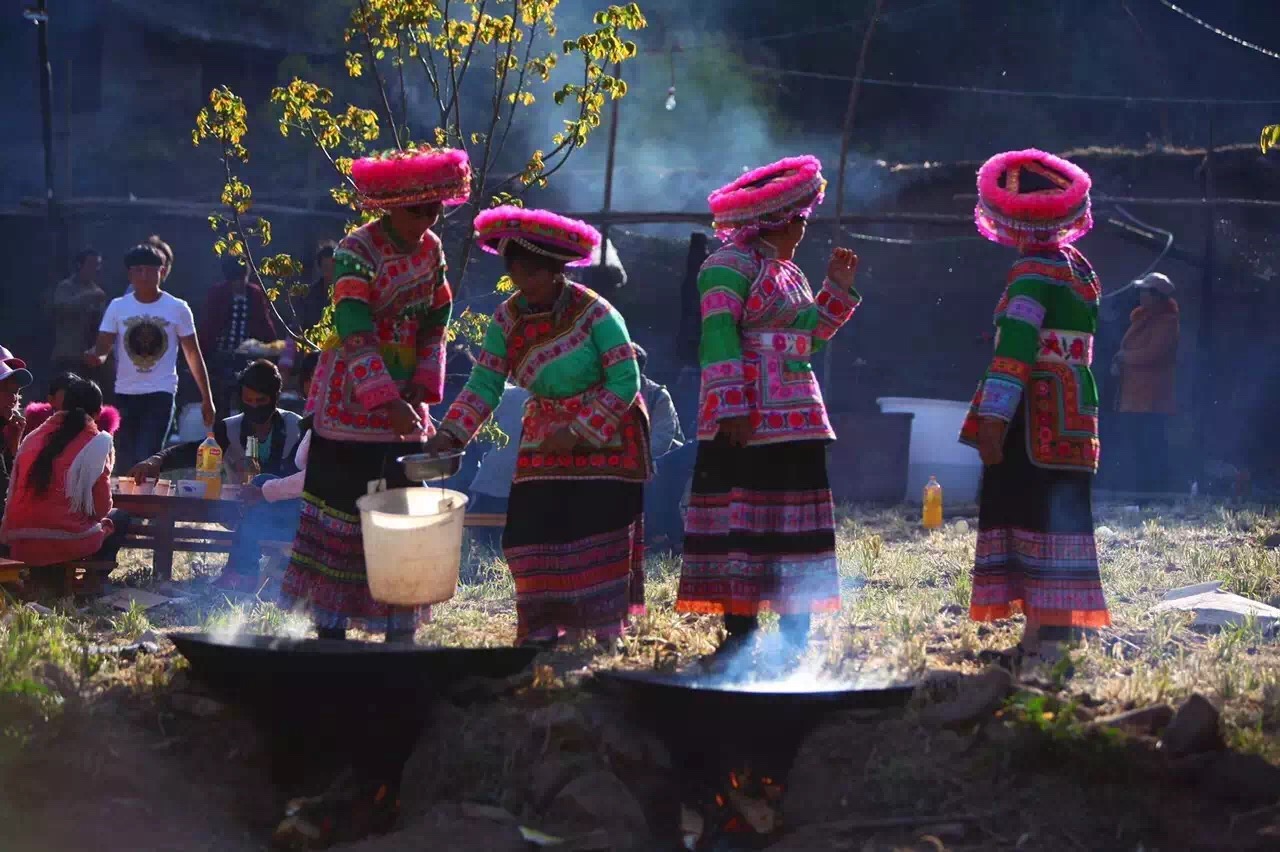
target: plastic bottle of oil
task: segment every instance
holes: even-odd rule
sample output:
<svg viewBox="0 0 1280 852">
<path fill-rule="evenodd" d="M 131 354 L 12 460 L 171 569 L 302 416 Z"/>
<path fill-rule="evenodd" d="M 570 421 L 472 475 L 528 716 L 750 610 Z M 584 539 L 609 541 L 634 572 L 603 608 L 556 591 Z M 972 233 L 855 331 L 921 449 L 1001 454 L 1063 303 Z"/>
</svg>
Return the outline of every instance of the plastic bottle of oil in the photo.
<svg viewBox="0 0 1280 852">
<path fill-rule="evenodd" d="M 943 497 L 942 488 L 935 476 L 931 476 L 924 489 L 923 496 L 923 511 L 922 524 L 925 529 L 940 529 L 943 525 Z"/>
<path fill-rule="evenodd" d="M 223 462 L 222 450 L 216 440 L 213 432 L 209 432 L 204 442 L 197 449 L 197 479 L 205 484 L 204 498 L 209 499 L 219 499 L 221 495 Z"/>
</svg>

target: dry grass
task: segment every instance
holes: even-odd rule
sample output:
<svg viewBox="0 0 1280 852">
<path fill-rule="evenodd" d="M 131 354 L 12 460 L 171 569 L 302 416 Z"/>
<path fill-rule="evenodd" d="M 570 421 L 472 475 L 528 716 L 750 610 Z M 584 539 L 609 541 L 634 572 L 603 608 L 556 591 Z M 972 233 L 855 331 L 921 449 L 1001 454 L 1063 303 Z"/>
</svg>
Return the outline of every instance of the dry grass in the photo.
<svg viewBox="0 0 1280 852">
<path fill-rule="evenodd" d="M 1197 504 L 1129 513 L 1117 507 L 1100 509 L 1099 533 L 1104 579 L 1116 625 L 1073 654 L 1077 672 L 1067 688 L 1107 711 L 1203 693 L 1222 708 L 1232 745 L 1280 759 L 1280 646 L 1249 625 L 1210 636 L 1190 631 L 1188 617 L 1151 615 L 1150 608 L 1169 588 L 1221 579 L 1226 589 L 1264 601 L 1280 599 L 1280 554 L 1262 543 L 1278 527 L 1274 517 L 1255 510 L 1232 510 Z M 962 615 L 969 597 L 975 522 L 955 519 L 939 532 L 923 533 L 912 514 L 905 510 L 850 511 L 842 517 L 839 541 L 844 604 L 840 614 L 816 622 L 814 656 L 831 667 L 872 664 L 914 674 L 929 668 L 976 669 L 977 652 L 1014 643 L 1019 625 L 977 626 Z M 22 702 L 21 724 L 8 719 L 17 734 L 59 707 L 48 664 L 69 673 L 83 698 L 123 685 L 138 691 L 167 682 L 165 664 L 155 661 L 130 664 L 86 652 L 88 645 L 131 641 L 148 628 L 228 630 L 304 635 L 306 619 L 259 600 L 233 601 L 208 589 L 206 580 L 220 571 L 222 557 L 178 558 L 174 577 L 187 602 L 147 612 L 109 613 L 94 607 L 77 612 L 66 604 L 52 617 L 13 607 L 0 623 L 0 705 L 6 696 Z M 679 560 L 656 555 L 649 568 L 648 614 L 639 620 L 620 653 L 605 654 L 584 648 L 558 659 L 557 667 L 677 666 L 712 650 L 721 638 L 717 619 L 674 613 Z M 420 631 L 419 642 L 452 646 L 508 645 L 514 638 L 515 620 L 511 580 L 499 556 L 478 548 L 468 551 L 463 583 L 455 600 L 436 608 L 433 621 Z M 148 586 L 145 554 L 125 552 L 115 581 Z"/>
</svg>

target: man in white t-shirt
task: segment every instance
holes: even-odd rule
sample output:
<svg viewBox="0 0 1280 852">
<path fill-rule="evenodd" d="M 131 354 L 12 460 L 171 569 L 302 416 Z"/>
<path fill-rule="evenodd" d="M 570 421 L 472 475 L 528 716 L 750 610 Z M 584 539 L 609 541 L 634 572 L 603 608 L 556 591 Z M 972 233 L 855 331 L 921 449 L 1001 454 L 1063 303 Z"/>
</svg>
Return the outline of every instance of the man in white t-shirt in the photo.
<svg viewBox="0 0 1280 852">
<path fill-rule="evenodd" d="M 114 348 L 116 357 L 116 405 L 121 415 L 121 424 L 116 436 L 117 470 L 126 471 L 161 449 L 172 419 L 178 383 L 177 352 L 181 348 L 202 397 L 203 418 L 210 430 L 217 418 L 210 392 L 207 371 L 198 343 L 192 312 L 186 302 L 160 290 L 166 260 L 162 252 L 151 244 L 142 244 L 130 250 L 124 258 L 132 291 L 110 303 L 101 321 L 97 344 L 83 356 L 88 367 L 100 367 Z"/>
</svg>

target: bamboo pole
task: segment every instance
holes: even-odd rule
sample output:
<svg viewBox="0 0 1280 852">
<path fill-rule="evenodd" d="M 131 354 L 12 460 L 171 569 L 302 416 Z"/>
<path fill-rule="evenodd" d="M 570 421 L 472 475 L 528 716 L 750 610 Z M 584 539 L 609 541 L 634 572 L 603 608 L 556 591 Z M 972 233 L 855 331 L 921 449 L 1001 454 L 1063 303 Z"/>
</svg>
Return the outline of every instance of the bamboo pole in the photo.
<svg viewBox="0 0 1280 852">
<path fill-rule="evenodd" d="M 604 217 L 601 238 L 600 254 L 598 266 L 602 268 L 606 266 L 610 221 L 607 217 L 611 211 L 618 126 L 620 99 L 614 96 L 611 103 L 609 136 L 607 154 L 602 213 Z M 614 65 L 614 79 L 621 79 L 622 68 L 620 61 Z"/>
</svg>

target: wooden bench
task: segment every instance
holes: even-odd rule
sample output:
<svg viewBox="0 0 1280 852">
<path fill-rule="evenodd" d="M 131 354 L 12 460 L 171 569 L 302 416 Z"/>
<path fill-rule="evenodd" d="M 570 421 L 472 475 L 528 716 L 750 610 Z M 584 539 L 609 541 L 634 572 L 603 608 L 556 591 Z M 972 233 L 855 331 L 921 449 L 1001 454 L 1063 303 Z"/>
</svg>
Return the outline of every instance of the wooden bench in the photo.
<svg viewBox="0 0 1280 852">
<path fill-rule="evenodd" d="M 67 596 L 78 594 L 85 595 L 100 595 L 107 576 L 117 567 L 116 561 L 87 559 L 47 566 L 29 566 L 24 562 L 0 558 L 0 584 L 21 582 L 23 571 L 39 571 L 52 572 L 60 569 L 62 573 L 61 592 Z"/>
</svg>

